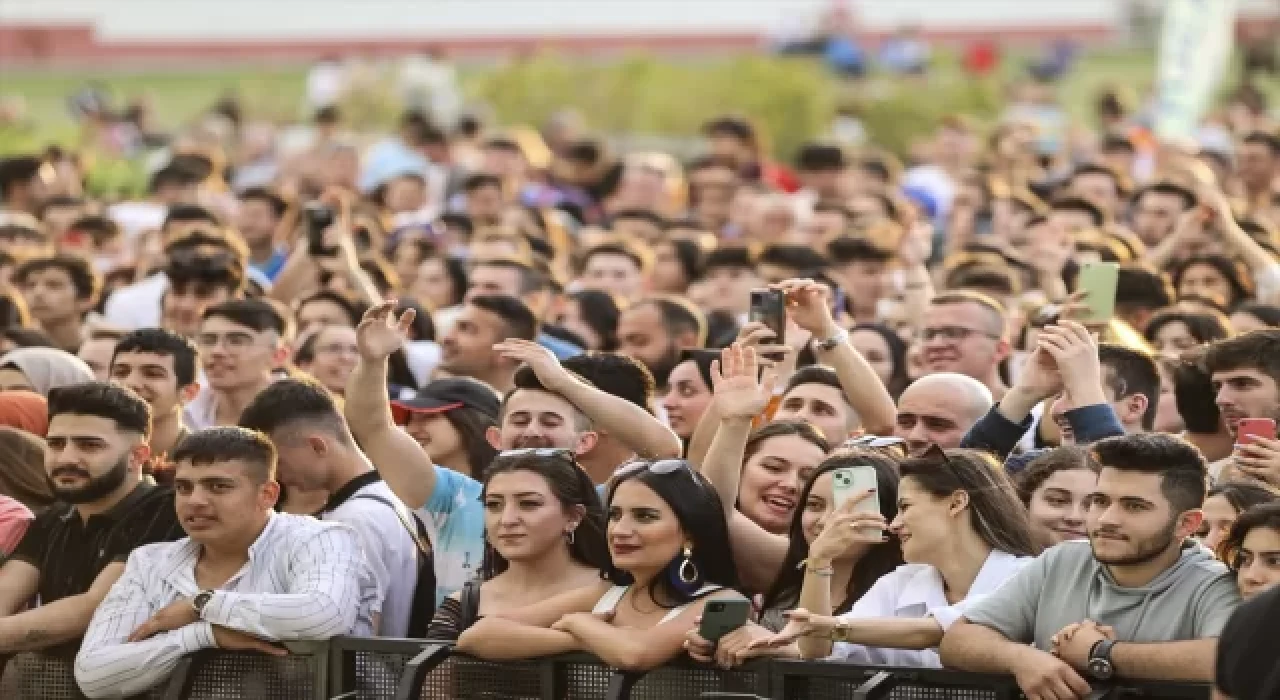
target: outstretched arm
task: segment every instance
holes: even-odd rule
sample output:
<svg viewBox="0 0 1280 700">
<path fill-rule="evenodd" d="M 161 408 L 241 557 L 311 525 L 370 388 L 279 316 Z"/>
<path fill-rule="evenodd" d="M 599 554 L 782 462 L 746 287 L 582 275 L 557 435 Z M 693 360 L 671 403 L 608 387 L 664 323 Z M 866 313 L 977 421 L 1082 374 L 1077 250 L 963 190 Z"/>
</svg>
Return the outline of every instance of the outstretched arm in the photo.
<svg viewBox="0 0 1280 700">
<path fill-rule="evenodd" d="M 394 313 L 394 302 L 387 301 L 367 311 L 357 330 L 360 358 L 346 385 L 344 414 L 356 440 L 396 495 L 410 508 L 420 508 L 428 501 L 436 486 L 436 467 L 427 453 L 412 437 L 394 424 L 386 382 L 389 356 L 404 343 L 415 314 L 414 310 L 408 309 L 397 318 Z"/>
</svg>

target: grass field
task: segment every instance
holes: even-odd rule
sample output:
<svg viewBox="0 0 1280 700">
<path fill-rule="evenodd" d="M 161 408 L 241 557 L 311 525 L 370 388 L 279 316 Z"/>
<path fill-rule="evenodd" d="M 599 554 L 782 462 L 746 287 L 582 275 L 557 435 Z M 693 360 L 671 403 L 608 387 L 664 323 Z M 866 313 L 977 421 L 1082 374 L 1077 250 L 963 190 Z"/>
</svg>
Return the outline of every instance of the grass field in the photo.
<svg viewBox="0 0 1280 700">
<path fill-rule="evenodd" d="M 463 66 L 460 73 L 467 98 L 489 105 L 500 122 L 536 124 L 560 106 L 579 107 L 596 133 L 683 137 L 695 134 L 702 120 L 722 111 L 740 111 L 757 118 L 780 156 L 787 157 L 798 142 L 824 131 L 837 104 L 851 99 L 877 105 L 875 119 L 866 123 L 873 141 L 898 148 L 949 111 L 975 112 L 982 119 L 997 115 L 1003 102 L 998 83 L 977 83 L 960 72 L 954 57 L 942 55 L 927 83 L 906 85 L 884 81 L 849 87 L 807 62 L 763 57 L 680 58 L 634 55 L 611 61 L 543 55 L 517 63 Z M 152 103 L 160 126 L 170 130 L 181 126 L 226 94 L 239 95 L 250 119 L 293 120 L 304 115 L 305 66 L 236 64 L 117 70 L 0 70 L 0 97 L 19 95 L 26 103 L 27 119 L 21 127 L 0 128 L 0 154 L 38 149 L 51 142 L 76 147 L 77 129 L 67 110 L 67 97 L 88 84 L 100 84 L 116 96 L 118 104 L 144 94 Z M 1152 51 L 1113 50 L 1085 55 L 1059 88 L 1063 103 L 1078 122 L 1089 125 L 1095 96 L 1103 86 L 1121 86 L 1137 96 L 1147 93 L 1154 79 L 1155 61 Z M 398 113 L 389 83 L 347 106 L 356 129 L 386 128 Z M 1023 62 L 1020 58 L 1006 58 L 1002 77 L 1017 76 Z"/>
</svg>

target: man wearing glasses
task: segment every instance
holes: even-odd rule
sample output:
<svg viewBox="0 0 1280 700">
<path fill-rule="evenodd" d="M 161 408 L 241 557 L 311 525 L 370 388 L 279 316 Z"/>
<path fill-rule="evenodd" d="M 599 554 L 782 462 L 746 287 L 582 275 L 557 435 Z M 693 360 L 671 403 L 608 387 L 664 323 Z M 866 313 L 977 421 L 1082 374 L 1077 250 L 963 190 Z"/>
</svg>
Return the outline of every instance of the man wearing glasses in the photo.
<svg viewBox="0 0 1280 700">
<path fill-rule="evenodd" d="M 925 313 L 920 338 L 921 357 L 927 374 L 952 372 L 972 377 L 986 386 L 996 401 L 1000 400 L 1008 390 L 999 373 L 1000 364 L 1010 355 L 1011 349 L 1005 333 L 1006 315 L 1000 303 L 982 294 L 957 290 L 934 297 Z"/>
<path fill-rule="evenodd" d="M 283 315 L 269 302 L 262 300 L 230 300 L 205 310 L 196 340 L 207 385 L 187 407 L 185 421 L 188 427 L 193 430 L 216 426 L 236 425 L 244 408 L 273 381 L 273 370 L 286 359 L 288 351 L 286 344 L 287 325 Z"/>
</svg>

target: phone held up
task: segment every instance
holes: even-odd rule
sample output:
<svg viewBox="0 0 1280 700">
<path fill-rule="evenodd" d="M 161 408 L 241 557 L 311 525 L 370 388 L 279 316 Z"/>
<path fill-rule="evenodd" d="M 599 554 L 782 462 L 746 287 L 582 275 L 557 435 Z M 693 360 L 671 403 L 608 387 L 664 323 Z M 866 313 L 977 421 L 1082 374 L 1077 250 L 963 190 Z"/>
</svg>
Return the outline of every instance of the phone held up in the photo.
<svg viewBox="0 0 1280 700">
<path fill-rule="evenodd" d="M 752 290 L 750 294 L 750 306 L 748 320 L 762 323 L 773 332 L 774 336 L 772 343 L 781 344 L 785 341 L 786 319 L 786 303 L 784 291 L 773 289 L 761 288 Z M 769 359 L 778 360 L 782 358 L 773 354 Z"/>
<path fill-rule="evenodd" d="M 1237 444 L 1248 444 L 1258 437 L 1275 440 L 1277 433 L 1277 425 L 1275 419 L 1265 418 L 1243 418 L 1237 423 L 1236 440 Z"/>
</svg>

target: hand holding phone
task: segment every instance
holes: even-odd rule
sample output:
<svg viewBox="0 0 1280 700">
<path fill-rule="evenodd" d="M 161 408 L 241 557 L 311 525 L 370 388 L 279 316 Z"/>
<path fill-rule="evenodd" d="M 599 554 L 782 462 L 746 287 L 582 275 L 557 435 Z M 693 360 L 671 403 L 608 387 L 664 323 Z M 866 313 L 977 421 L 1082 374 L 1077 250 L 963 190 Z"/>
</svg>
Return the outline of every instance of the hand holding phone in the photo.
<svg viewBox="0 0 1280 700">
<path fill-rule="evenodd" d="M 704 607 L 699 628 L 699 636 L 713 644 L 719 641 L 723 636 L 744 625 L 748 620 L 751 610 L 751 602 L 745 599 L 709 600 Z"/>
<path fill-rule="evenodd" d="M 838 468 L 833 471 L 833 497 L 835 508 L 840 509 L 855 494 L 871 490 L 871 495 L 861 499 L 852 506 L 852 512 L 856 512 L 880 515 L 881 511 L 878 492 L 876 490 L 878 481 L 875 467 L 865 466 Z M 877 536 L 881 534 L 877 528 L 862 529 L 863 534 L 870 536 Z"/>
<path fill-rule="evenodd" d="M 1236 440 L 1238 444 L 1250 444 L 1257 437 L 1274 440 L 1277 435 L 1277 427 L 1275 419 L 1265 418 L 1244 418 L 1237 423 Z"/>
<path fill-rule="evenodd" d="M 748 320 L 761 322 L 773 332 L 775 336 L 773 343 L 778 344 L 783 344 L 785 340 L 786 320 L 786 304 L 785 293 L 779 289 L 760 288 L 751 290 L 749 315 Z"/>
<path fill-rule="evenodd" d="M 1077 281 L 1077 290 L 1085 292 L 1084 303 L 1088 309 L 1079 319 L 1087 325 L 1103 324 L 1109 322 L 1114 314 L 1116 293 L 1118 282 L 1118 263 L 1101 261 L 1086 264 L 1080 270 Z"/>
</svg>

